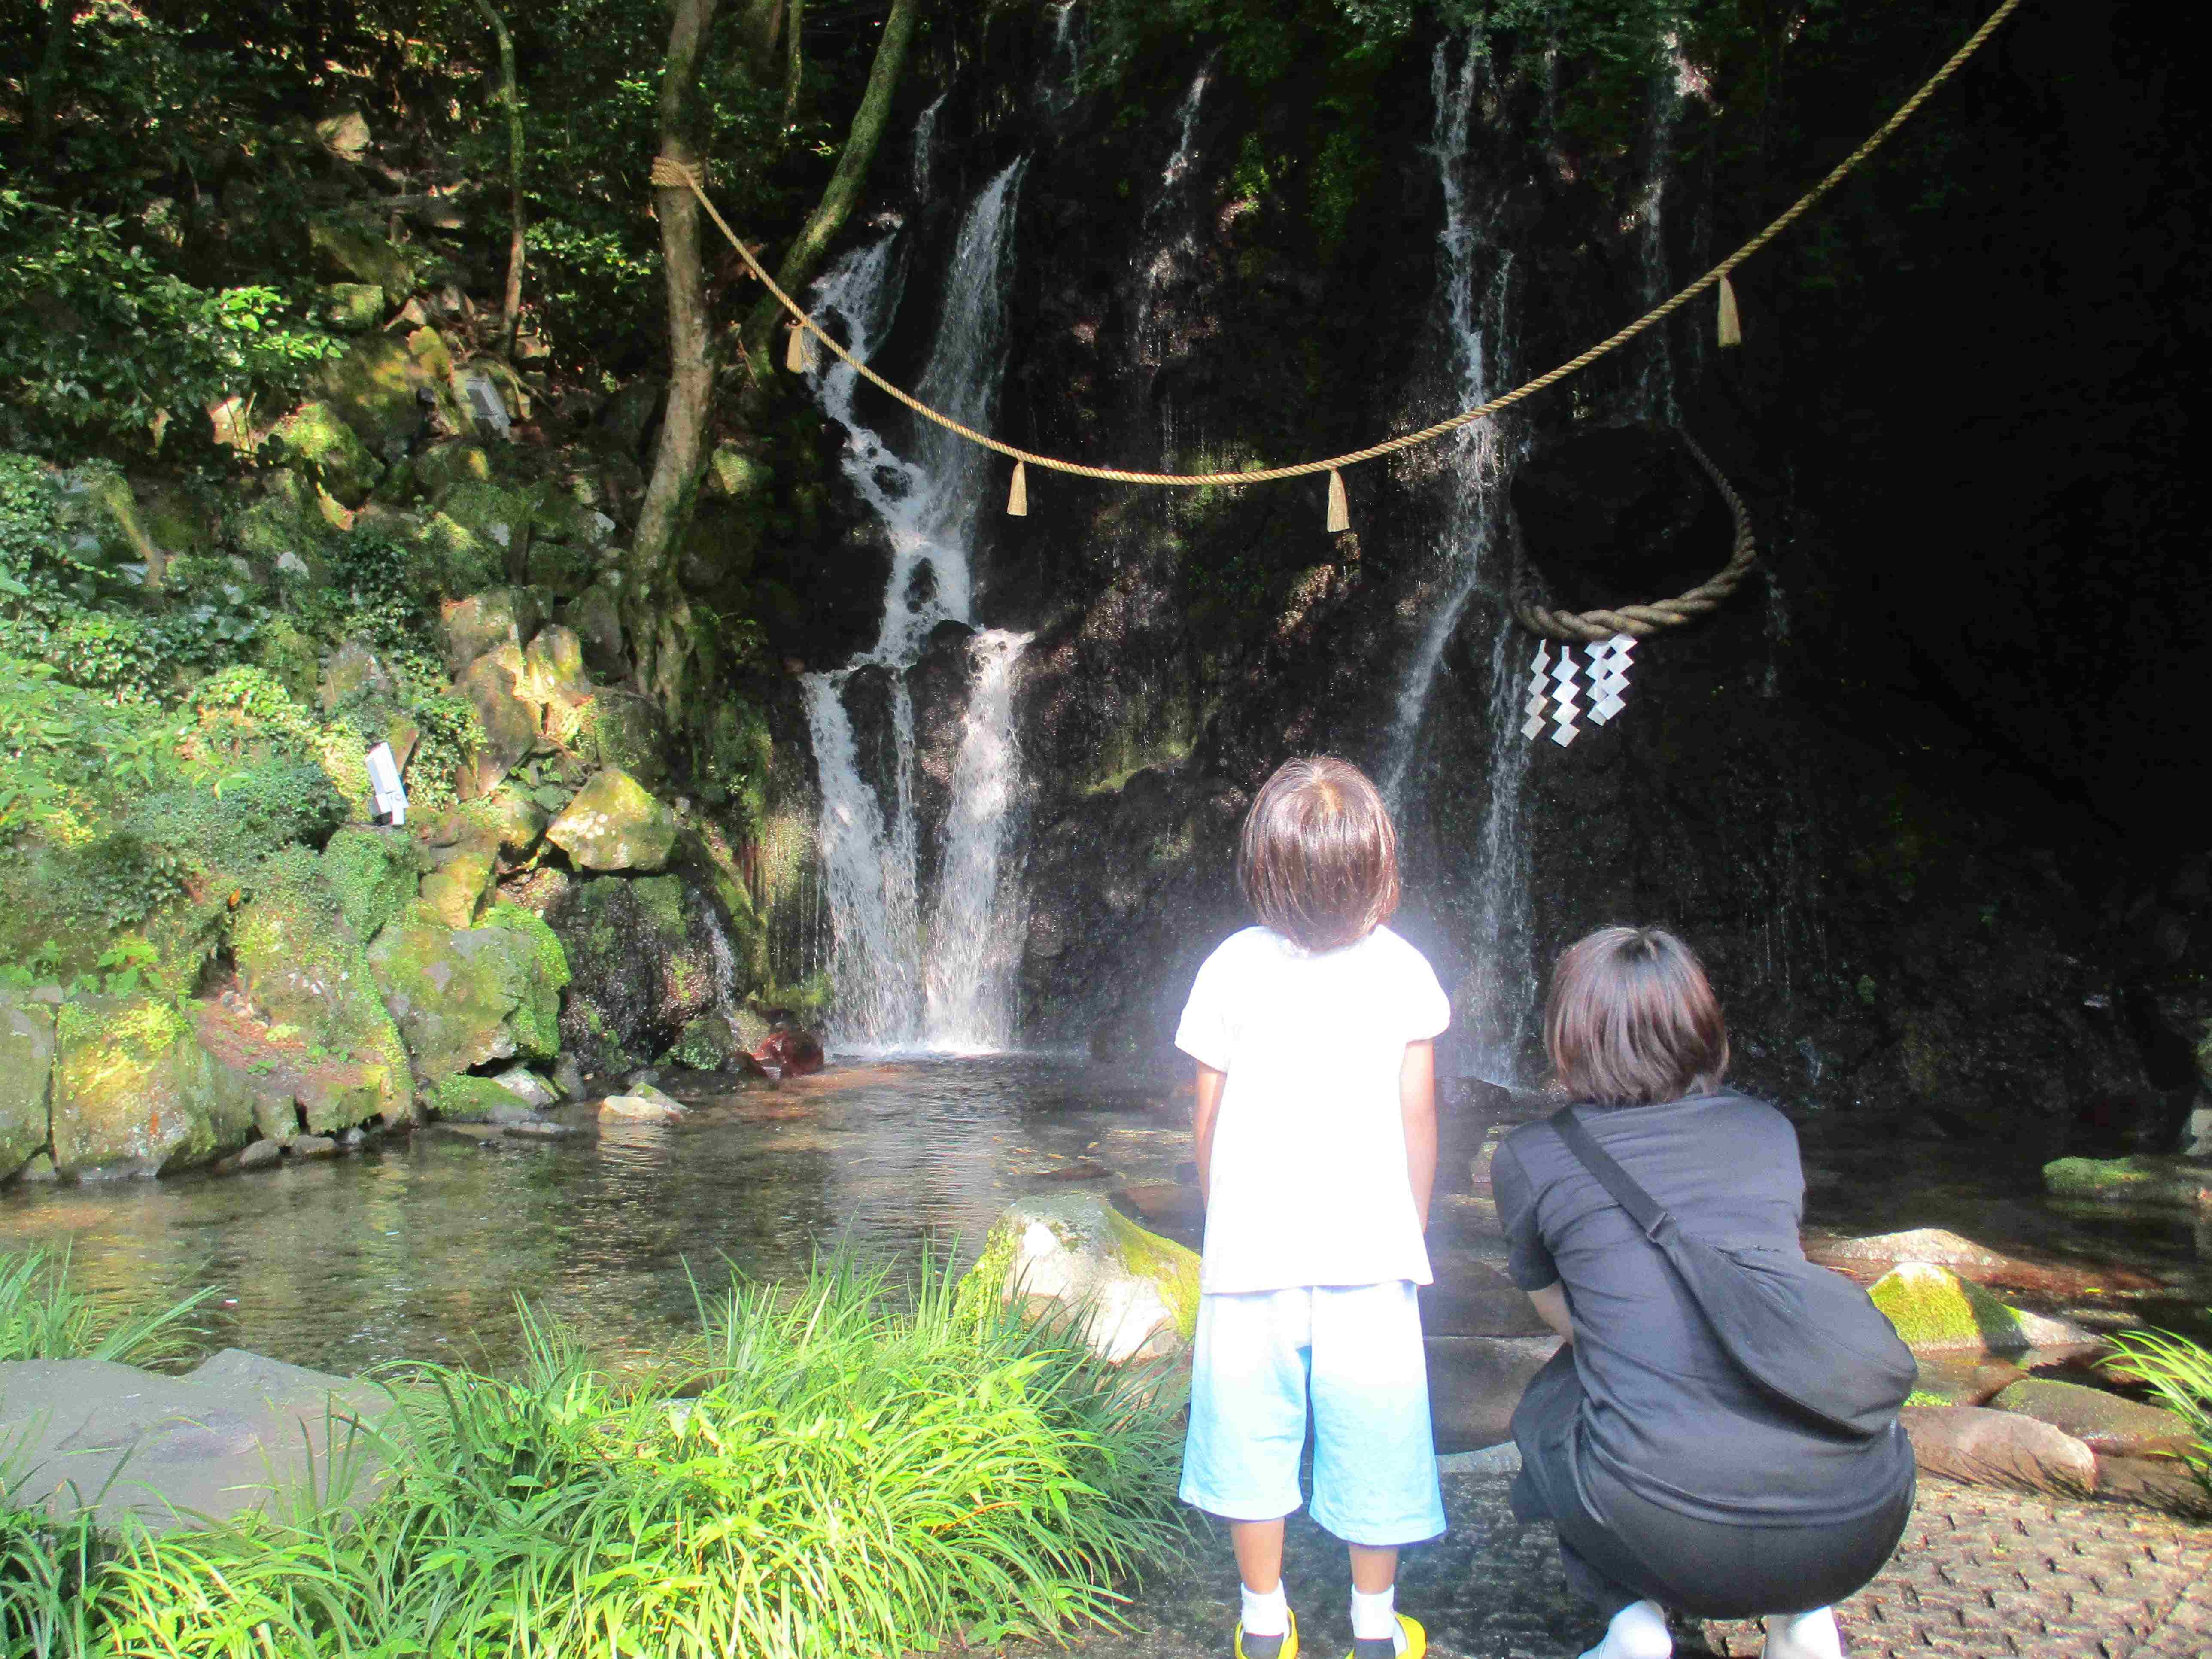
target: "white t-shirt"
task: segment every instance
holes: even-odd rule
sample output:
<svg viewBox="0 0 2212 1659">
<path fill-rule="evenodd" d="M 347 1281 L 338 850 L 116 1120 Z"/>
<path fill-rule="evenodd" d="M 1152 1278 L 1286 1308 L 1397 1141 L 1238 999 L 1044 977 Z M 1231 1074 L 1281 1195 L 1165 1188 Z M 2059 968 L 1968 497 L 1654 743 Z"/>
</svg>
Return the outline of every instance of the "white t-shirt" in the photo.
<svg viewBox="0 0 2212 1659">
<path fill-rule="evenodd" d="M 1227 939 L 1200 968 L 1176 1035 L 1176 1046 L 1201 1063 L 1226 1073 L 1213 1139 L 1200 1291 L 1218 1293 L 1408 1280 L 1425 1285 L 1432 1277 L 1408 1181 L 1399 1087 L 1405 1046 L 1437 1035 L 1449 1024 L 1450 1005 L 1422 954 L 1385 927 L 1338 951 L 1311 954 L 1272 930 L 1255 926 Z"/>
</svg>

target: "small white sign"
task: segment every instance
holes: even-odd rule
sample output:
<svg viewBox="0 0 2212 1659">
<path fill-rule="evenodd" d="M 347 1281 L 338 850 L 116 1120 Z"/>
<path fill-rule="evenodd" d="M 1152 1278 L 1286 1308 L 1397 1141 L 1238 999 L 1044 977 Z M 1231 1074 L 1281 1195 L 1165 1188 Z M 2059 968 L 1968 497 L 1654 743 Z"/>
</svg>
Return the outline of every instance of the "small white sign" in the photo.
<svg viewBox="0 0 2212 1659">
<path fill-rule="evenodd" d="M 404 825 L 409 800 L 390 744 L 380 743 L 367 753 L 366 763 L 377 813 L 396 826 Z"/>
</svg>

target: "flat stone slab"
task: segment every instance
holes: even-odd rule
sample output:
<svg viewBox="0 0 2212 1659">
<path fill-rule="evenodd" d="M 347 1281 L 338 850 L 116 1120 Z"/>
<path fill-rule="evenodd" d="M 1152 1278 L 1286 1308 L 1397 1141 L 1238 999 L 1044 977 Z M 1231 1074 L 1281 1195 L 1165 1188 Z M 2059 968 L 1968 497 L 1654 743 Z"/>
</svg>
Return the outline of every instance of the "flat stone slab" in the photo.
<svg viewBox="0 0 2212 1659">
<path fill-rule="evenodd" d="M 1838 1610 L 1847 1652 L 1856 1659 L 2197 1659 L 2212 1651 L 2212 1530 L 2127 1507 L 2016 1495 L 1923 1477 L 1917 1509 L 1897 1555 L 1871 1585 Z M 1510 1517 L 1504 1473 L 1447 1475 L 1443 1485 L 1451 1530 L 1444 1540 L 1408 1549 L 1402 1559 L 1398 1605 L 1425 1622 L 1435 1659 L 1566 1659 L 1595 1645 L 1605 1632 L 1592 1611 L 1565 1590 L 1549 1525 L 1522 1525 Z M 1224 1528 L 1202 1534 L 1192 1571 L 1158 1577 L 1137 1589 L 1128 1633 L 1089 1632 L 1066 1648 L 1024 1644 L 1003 1649 L 1004 1659 L 1220 1659 L 1237 1613 L 1237 1577 Z M 1284 1577 L 1300 1620 L 1303 1652 L 1328 1659 L 1349 1650 L 1348 1571 L 1343 1547 L 1300 1513 L 1289 1524 Z M 1677 1624 L 1677 1659 L 1753 1659 L 1763 1638 L 1756 1623 Z"/>
<path fill-rule="evenodd" d="M 374 1386 L 232 1349 L 219 1352 L 186 1376 L 171 1376 L 96 1359 L 0 1362 L 0 1459 L 21 1479 L 15 1495 L 23 1505 L 40 1504 L 58 1517 L 91 1508 L 104 1528 L 115 1528 L 132 1516 L 159 1531 L 198 1525 L 202 1518 L 226 1520 L 330 1476 L 331 1455 L 359 1465 L 368 1449 L 357 1431 L 390 1409 L 390 1397 Z"/>
</svg>

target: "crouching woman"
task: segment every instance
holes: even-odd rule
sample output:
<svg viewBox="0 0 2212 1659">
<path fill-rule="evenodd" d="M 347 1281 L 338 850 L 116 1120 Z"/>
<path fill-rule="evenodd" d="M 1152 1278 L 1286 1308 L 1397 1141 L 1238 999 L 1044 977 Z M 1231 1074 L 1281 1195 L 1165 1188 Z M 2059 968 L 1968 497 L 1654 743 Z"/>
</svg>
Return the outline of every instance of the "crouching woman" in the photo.
<svg viewBox="0 0 2212 1659">
<path fill-rule="evenodd" d="M 1914 1500 L 1914 1462 L 1901 1428 L 1863 1438 L 1830 1432 L 1762 1390 L 1729 1357 L 1671 1264 L 1550 1125 L 1538 1121 L 1513 1131 L 1494 1158 L 1493 1188 L 1515 1279 L 1567 1344 L 1530 1383 L 1512 1421 L 1523 1465 L 1512 1494 L 1519 1518 L 1554 1522 L 1568 1583 L 1610 1621 L 1607 1638 L 1584 1659 L 1668 1659 L 1667 1608 L 1705 1618 L 1766 1618 L 1765 1659 L 1837 1659 L 1841 1643 L 1831 1607 L 1869 1583 L 1898 1544 Z M 1794 1130 L 1775 1109 L 1722 1087 L 1729 1051 L 1721 1012 L 1696 956 L 1661 929 L 1613 927 L 1578 941 L 1556 966 L 1545 1019 L 1548 1054 L 1575 1121 L 1689 1234 L 1733 1249 L 1798 1252 L 1803 1182 Z"/>
</svg>

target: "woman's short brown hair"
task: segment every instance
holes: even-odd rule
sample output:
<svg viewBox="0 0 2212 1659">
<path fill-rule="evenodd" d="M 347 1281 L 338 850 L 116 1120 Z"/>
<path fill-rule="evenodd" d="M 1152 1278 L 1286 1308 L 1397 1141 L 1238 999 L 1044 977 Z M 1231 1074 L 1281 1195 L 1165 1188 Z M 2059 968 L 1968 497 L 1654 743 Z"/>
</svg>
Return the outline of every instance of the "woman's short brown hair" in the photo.
<svg viewBox="0 0 2212 1659">
<path fill-rule="evenodd" d="M 1717 1088 L 1729 1064 L 1729 1046 L 1722 1012 L 1698 957 L 1683 941 L 1661 928 L 1611 926 L 1591 933 L 1565 951 L 1554 968 L 1546 1016 L 1546 1042 L 1557 1080 L 1571 1098 L 1612 1105 L 1646 1104 L 1711 1092 Z"/>
<path fill-rule="evenodd" d="M 1239 884 L 1263 924 L 1310 951 L 1329 951 L 1357 942 L 1395 913 L 1401 896 L 1395 828 L 1377 789 L 1358 767 L 1337 757 L 1325 755 L 1285 761 L 1263 785 L 1243 823 L 1238 858 Z"/>
</svg>

